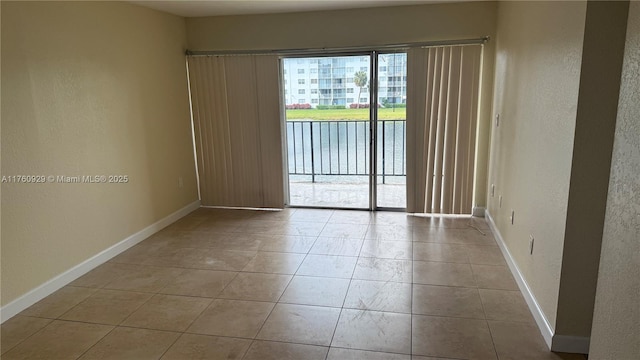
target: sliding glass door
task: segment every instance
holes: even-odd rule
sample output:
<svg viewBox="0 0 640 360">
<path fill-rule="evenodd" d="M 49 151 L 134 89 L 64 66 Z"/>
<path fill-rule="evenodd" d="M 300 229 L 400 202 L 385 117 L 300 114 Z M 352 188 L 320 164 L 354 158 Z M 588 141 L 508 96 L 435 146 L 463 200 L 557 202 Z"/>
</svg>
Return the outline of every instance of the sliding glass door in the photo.
<svg viewBox="0 0 640 360">
<path fill-rule="evenodd" d="M 406 84 L 406 58 L 404 53 L 379 55 L 375 53 L 349 55 L 287 58 L 282 59 L 282 83 L 284 91 L 287 164 L 288 173 L 289 205 L 298 206 L 360 209 L 393 208 L 404 208 L 406 200 L 404 180 Z"/>
</svg>

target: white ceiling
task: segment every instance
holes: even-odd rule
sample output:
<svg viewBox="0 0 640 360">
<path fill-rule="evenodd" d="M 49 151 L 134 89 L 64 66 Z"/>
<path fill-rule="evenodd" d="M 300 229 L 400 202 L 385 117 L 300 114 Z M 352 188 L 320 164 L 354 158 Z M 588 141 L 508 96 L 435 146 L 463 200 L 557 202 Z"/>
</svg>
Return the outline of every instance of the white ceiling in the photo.
<svg viewBox="0 0 640 360">
<path fill-rule="evenodd" d="M 258 14 L 328 10 L 349 9 L 373 7 L 407 5 L 448 2 L 457 2 L 462 0 L 441 0 L 437 1 L 429 0 L 316 0 L 230 0 L 176 0 L 172 1 L 152 0 L 148 1 L 141 0 L 129 2 L 143 6 L 181 16 L 188 17 L 227 15 Z"/>
</svg>

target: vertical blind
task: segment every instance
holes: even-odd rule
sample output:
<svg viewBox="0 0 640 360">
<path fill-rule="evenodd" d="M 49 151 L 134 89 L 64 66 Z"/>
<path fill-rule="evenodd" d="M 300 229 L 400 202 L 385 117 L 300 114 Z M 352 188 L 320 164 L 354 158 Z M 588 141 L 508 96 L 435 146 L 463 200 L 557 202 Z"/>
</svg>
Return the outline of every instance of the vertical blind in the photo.
<svg viewBox="0 0 640 360">
<path fill-rule="evenodd" d="M 282 138 L 280 112 L 278 58 L 274 56 L 260 55 L 239 55 L 235 56 L 188 56 L 189 75 L 195 142 L 201 199 L 202 204 L 208 206 L 220 206 L 270 208 L 284 208 Z"/>
<path fill-rule="evenodd" d="M 407 110 L 407 156 L 407 211 L 417 213 L 470 214 L 472 210 L 476 142 L 482 45 L 461 45 L 424 48 L 413 48 L 408 51 L 407 87 L 409 103 Z"/>
</svg>

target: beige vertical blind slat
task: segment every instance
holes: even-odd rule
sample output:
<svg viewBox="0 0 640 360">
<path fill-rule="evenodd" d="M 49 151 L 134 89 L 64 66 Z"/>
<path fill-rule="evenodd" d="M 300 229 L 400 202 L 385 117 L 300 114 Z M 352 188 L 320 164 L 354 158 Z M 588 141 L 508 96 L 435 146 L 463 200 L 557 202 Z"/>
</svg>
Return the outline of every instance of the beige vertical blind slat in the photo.
<svg viewBox="0 0 640 360">
<path fill-rule="evenodd" d="M 437 213 L 441 213 L 441 204 L 443 175 L 442 170 L 444 166 L 444 146 L 446 114 L 446 110 L 448 99 L 448 81 L 447 83 L 450 60 L 450 47 L 444 47 L 442 53 L 441 67 L 439 68 L 440 85 L 438 90 L 440 94 L 437 106 L 437 115 L 436 119 L 437 125 L 435 140 L 436 147 L 435 154 L 434 175 L 435 173 L 433 188 L 433 198 L 431 206 L 432 212 Z"/>
<path fill-rule="evenodd" d="M 435 166 L 437 138 L 437 116 L 440 93 L 439 89 L 441 77 L 439 75 L 442 62 L 442 49 L 434 48 L 433 51 L 429 51 L 429 62 L 428 67 L 429 71 L 427 81 L 428 86 L 426 91 L 430 90 L 431 98 L 429 102 L 429 92 L 427 92 L 427 110 L 426 115 L 430 117 L 423 119 L 428 125 L 428 132 L 425 132 L 424 142 L 417 144 L 427 144 L 427 146 L 420 146 L 426 149 L 427 156 L 426 165 L 427 163 L 426 181 L 422 184 L 426 184 L 424 188 L 425 199 L 422 205 L 422 212 L 430 212 L 433 199 L 433 188 L 436 176 L 434 172 Z M 420 63 L 416 66 L 422 66 Z M 423 122 L 420 118 L 418 121 Z"/>
<path fill-rule="evenodd" d="M 481 68 L 482 60 L 482 46 L 477 46 L 468 49 L 472 64 L 469 74 L 471 81 L 470 87 L 472 92 L 471 98 L 472 102 L 469 117 L 469 121 L 474 124 L 469 129 L 470 133 L 469 142 L 469 146 L 467 150 L 467 170 L 465 176 L 466 180 L 464 188 L 466 195 L 463 200 L 463 206 L 472 210 L 473 204 L 473 190 L 476 167 L 476 154 L 477 150 L 476 146 L 477 128 L 477 123 L 479 115 L 480 91 Z"/>
<path fill-rule="evenodd" d="M 284 206 L 284 198 L 282 182 L 282 165 L 279 105 L 278 61 L 276 56 L 188 56 L 196 149 L 202 204 L 212 206 L 261 207 L 280 208 Z"/>
<path fill-rule="evenodd" d="M 455 168 L 456 140 L 459 121 L 458 117 L 459 113 L 458 103 L 460 94 L 460 77 L 461 47 L 454 47 L 450 49 L 450 60 L 448 77 L 447 81 L 448 85 L 447 106 L 446 112 L 443 167 L 442 171 L 443 175 L 442 195 L 441 200 L 442 206 L 441 211 L 444 213 L 453 213 L 454 182 Z"/>
<path fill-rule="evenodd" d="M 407 211 L 414 212 L 456 214 L 470 214 L 472 209 L 476 132 L 478 109 L 478 100 L 481 45 L 466 45 L 462 46 L 446 46 L 410 49 L 408 53 L 408 97 L 410 101 L 407 111 L 408 131 L 415 131 L 416 135 L 408 137 L 407 152 L 415 154 L 408 160 L 407 179 Z"/>
<path fill-rule="evenodd" d="M 423 121 L 412 121 L 416 119 L 424 119 L 428 111 L 426 98 L 422 97 L 415 97 L 412 102 L 413 106 L 407 107 L 407 130 L 406 158 L 407 164 L 412 164 L 406 167 L 407 177 L 406 182 L 407 188 L 415 191 L 415 196 L 407 196 L 407 209 L 416 209 L 423 205 L 419 203 L 416 203 L 416 199 L 424 198 L 424 177 L 427 170 L 427 166 L 424 162 L 420 163 L 417 159 L 426 158 L 425 149 L 417 149 L 414 145 L 424 142 L 420 138 L 424 136 L 429 126 Z M 431 63 L 430 55 L 417 49 L 410 49 L 408 52 L 407 79 L 421 79 L 418 81 L 412 81 L 407 83 L 408 94 L 416 94 L 425 93 L 428 86 L 427 81 L 420 81 L 427 78 L 427 68 L 422 66 L 416 66 L 413 64 L 423 64 L 425 61 Z"/>
<path fill-rule="evenodd" d="M 460 94 L 457 105 L 460 119 L 457 125 L 456 149 L 463 149 L 456 152 L 455 163 L 454 187 L 463 191 L 453 193 L 453 208 L 455 213 L 460 213 L 464 207 L 463 200 L 467 198 L 471 194 L 466 194 L 466 171 L 468 168 L 468 155 L 469 145 L 471 141 L 470 137 L 470 130 L 468 126 L 464 126 L 468 120 L 470 115 L 472 93 L 469 92 L 470 87 L 466 80 L 468 79 L 467 73 L 474 63 L 463 58 L 461 66 L 461 74 L 459 81 Z M 461 55 L 464 57 L 466 49 L 461 49 L 463 53 Z"/>
</svg>

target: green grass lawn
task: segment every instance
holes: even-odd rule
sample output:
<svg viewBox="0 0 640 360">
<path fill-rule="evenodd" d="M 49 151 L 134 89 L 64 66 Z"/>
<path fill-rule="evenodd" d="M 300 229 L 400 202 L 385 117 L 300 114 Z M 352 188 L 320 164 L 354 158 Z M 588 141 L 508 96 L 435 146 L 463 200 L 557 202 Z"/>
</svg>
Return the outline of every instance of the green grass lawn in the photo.
<svg viewBox="0 0 640 360">
<path fill-rule="evenodd" d="M 369 120 L 369 109 L 330 109 L 326 110 L 308 109 L 291 109 L 286 111 L 286 116 L 288 121 L 295 120 L 319 120 L 323 121 L 338 120 Z M 394 109 L 388 108 L 380 108 L 378 112 L 378 120 L 406 120 L 406 108 L 398 108 Z"/>
</svg>

